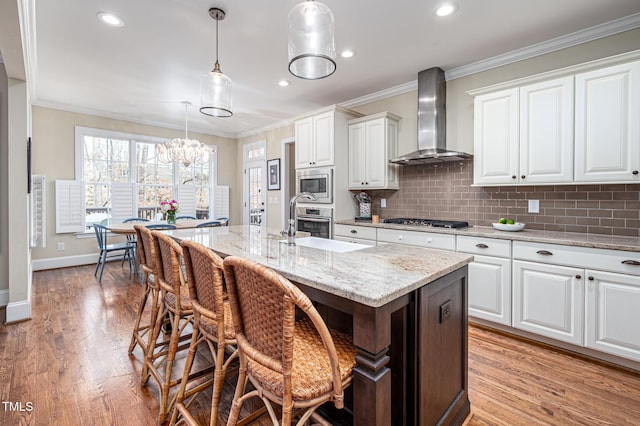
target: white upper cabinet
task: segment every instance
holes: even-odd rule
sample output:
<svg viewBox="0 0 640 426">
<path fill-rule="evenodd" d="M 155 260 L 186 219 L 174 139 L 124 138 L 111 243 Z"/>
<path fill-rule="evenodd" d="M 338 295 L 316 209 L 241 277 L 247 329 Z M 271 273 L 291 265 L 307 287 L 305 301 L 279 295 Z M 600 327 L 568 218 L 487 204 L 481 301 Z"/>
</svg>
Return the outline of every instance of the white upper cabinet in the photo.
<svg viewBox="0 0 640 426">
<path fill-rule="evenodd" d="M 349 189 L 398 189 L 397 165 L 390 164 L 389 160 L 397 156 L 398 144 L 398 122 L 401 118 L 386 112 L 349 121 Z"/>
<path fill-rule="evenodd" d="M 519 92 L 517 88 L 479 96 L 474 100 L 474 184 L 511 184 L 517 182 L 519 152 L 518 139 L 518 114 Z"/>
<path fill-rule="evenodd" d="M 296 165 L 296 169 L 305 168 L 334 166 L 334 112 L 330 111 L 301 119 L 295 121 Z"/>
<path fill-rule="evenodd" d="M 629 182 L 640 181 L 640 61 L 606 68 L 576 75 L 575 154 L 575 180 L 582 182 Z"/>
<path fill-rule="evenodd" d="M 573 175 L 573 76 L 562 78 L 488 94 L 477 96 L 474 102 L 474 183 L 478 185 L 500 185 L 572 182 Z"/>
<path fill-rule="evenodd" d="M 526 86 L 520 88 L 520 152 L 519 183 L 564 183 L 573 181 L 573 76 L 562 78 Z"/>
</svg>

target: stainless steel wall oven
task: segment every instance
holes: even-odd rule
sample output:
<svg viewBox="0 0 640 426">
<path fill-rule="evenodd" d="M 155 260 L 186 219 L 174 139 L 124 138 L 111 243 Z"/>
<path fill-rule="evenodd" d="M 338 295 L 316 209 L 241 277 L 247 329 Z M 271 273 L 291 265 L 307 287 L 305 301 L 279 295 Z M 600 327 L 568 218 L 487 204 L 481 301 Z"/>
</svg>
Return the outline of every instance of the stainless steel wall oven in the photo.
<svg viewBox="0 0 640 426">
<path fill-rule="evenodd" d="M 311 236 L 330 239 L 333 235 L 333 208 L 307 207 L 296 207 L 296 225 L 297 231 L 309 232 Z"/>
</svg>

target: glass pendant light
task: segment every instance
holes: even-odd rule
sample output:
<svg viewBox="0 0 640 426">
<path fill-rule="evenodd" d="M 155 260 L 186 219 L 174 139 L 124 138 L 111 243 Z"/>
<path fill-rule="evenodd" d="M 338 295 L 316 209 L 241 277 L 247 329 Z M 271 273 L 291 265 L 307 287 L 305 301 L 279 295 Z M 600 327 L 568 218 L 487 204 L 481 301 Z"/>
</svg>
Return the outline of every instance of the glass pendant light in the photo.
<svg viewBox="0 0 640 426">
<path fill-rule="evenodd" d="M 288 37 L 289 71 L 297 77 L 305 79 L 321 79 L 334 73 L 336 69 L 334 30 L 334 17 L 330 9 L 320 1 L 308 0 L 295 6 L 290 12 L 288 18 Z"/>
<path fill-rule="evenodd" d="M 232 110 L 232 80 L 221 71 L 218 59 L 218 22 L 225 18 L 225 12 L 218 8 L 210 8 L 209 13 L 210 17 L 216 21 L 216 61 L 213 70 L 202 77 L 201 84 L 201 103 L 200 112 L 206 115 L 217 117 L 230 117 L 233 115 Z"/>
</svg>

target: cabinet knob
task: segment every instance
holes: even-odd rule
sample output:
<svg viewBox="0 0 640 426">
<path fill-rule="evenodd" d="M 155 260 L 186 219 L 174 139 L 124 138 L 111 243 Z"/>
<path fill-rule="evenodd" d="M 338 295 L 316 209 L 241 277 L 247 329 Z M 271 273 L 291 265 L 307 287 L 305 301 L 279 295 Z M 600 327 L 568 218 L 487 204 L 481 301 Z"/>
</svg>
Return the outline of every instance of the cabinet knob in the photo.
<svg viewBox="0 0 640 426">
<path fill-rule="evenodd" d="M 554 254 L 546 250 L 538 250 L 536 253 L 540 255 L 550 256 Z"/>
<path fill-rule="evenodd" d="M 593 276 L 589 276 L 588 279 L 588 280 L 593 281 L 594 279 L 594 277 Z"/>
<path fill-rule="evenodd" d="M 639 261 L 631 260 L 625 260 L 620 263 L 628 265 L 639 266 L 640 264 L 640 262 Z"/>
<path fill-rule="evenodd" d="M 364 185 L 364 182 L 361 182 L 361 185 Z"/>
<path fill-rule="evenodd" d="M 639 173 L 639 171 L 637 170 L 633 170 L 632 173 L 634 175 L 638 175 Z"/>
<path fill-rule="evenodd" d="M 353 229 L 349 231 L 351 232 L 349 233 L 356 234 L 357 234 L 357 230 Z"/>
<path fill-rule="evenodd" d="M 399 237 L 398 235 L 398 240 L 403 240 L 403 236 L 401 234 Z"/>
<path fill-rule="evenodd" d="M 366 182 L 365 181 L 365 185 L 368 185 L 370 183 Z"/>
<path fill-rule="evenodd" d="M 512 175 L 512 179 L 516 179 L 518 177 L 516 175 Z"/>
<path fill-rule="evenodd" d="M 525 175 L 521 175 L 521 179 L 525 179 L 527 177 Z"/>
<path fill-rule="evenodd" d="M 582 278 L 581 275 L 576 275 L 575 278 L 579 280 L 580 279 Z"/>
<path fill-rule="evenodd" d="M 475 247 L 484 249 L 488 248 L 488 245 L 481 243 L 475 245 L 477 246 Z"/>
</svg>

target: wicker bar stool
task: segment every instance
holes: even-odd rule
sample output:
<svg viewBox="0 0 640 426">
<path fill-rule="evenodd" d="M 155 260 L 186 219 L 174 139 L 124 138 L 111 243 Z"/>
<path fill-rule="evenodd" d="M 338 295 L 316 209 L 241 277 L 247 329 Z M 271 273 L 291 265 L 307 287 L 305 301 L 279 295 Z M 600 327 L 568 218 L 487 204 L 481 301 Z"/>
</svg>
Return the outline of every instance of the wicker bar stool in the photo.
<svg viewBox="0 0 640 426">
<path fill-rule="evenodd" d="M 178 378 L 173 377 L 173 364 L 177 353 L 189 348 L 189 343 L 184 341 L 192 339 L 191 333 L 186 330 L 188 325 L 193 324 L 193 316 L 192 303 L 189 296 L 188 287 L 184 282 L 180 261 L 182 250 L 179 244 L 169 237 L 158 231 L 151 231 L 157 263 L 155 271 L 163 302 L 162 309 L 158 314 L 153 330 L 153 334 L 148 346 L 142 376 L 142 385 L 146 384 L 151 375 L 156 381 L 160 391 L 159 423 L 163 423 L 172 409 L 175 397 L 169 399 L 169 394 L 172 388 L 180 384 L 182 380 L 182 375 Z M 171 325 L 171 334 L 168 341 L 157 342 L 165 320 Z M 213 372 L 212 366 L 188 375 L 187 381 L 195 380 Z"/>
<path fill-rule="evenodd" d="M 159 288 L 156 282 L 154 269 L 156 263 L 151 231 L 143 225 L 135 224 L 134 228 L 136 232 L 136 239 L 138 242 L 137 254 L 140 264 L 142 272 L 141 277 L 142 283 L 145 289 L 139 305 L 130 345 L 129 344 L 128 353 L 132 353 L 137 343 L 146 356 L 149 340 L 153 335 L 153 327 L 156 321 L 160 305 L 159 292 Z M 145 307 L 150 300 L 151 302 L 151 313 L 148 322 L 143 322 L 143 315 Z"/>
<path fill-rule="evenodd" d="M 303 425 L 310 417 L 322 424 L 330 424 L 314 412 L 320 405 L 332 400 L 337 408 L 344 408 L 344 389 L 351 383 L 356 353 L 351 337 L 337 331 L 329 330 L 307 296 L 294 285 L 275 271 L 246 259 L 230 256 L 223 261 L 225 277 L 239 352 L 240 365 L 238 381 L 227 425 L 237 425 L 240 410 L 244 401 L 256 395 L 262 399 L 274 424 L 290 425 L 293 417 L 299 418 L 297 425 Z M 271 402 L 278 404 L 282 407 L 282 417 L 279 423 Z M 296 307 L 307 317 L 296 322 Z M 248 378 L 256 390 L 245 393 Z"/>
<path fill-rule="evenodd" d="M 236 359 L 238 355 L 229 302 L 225 298 L 223 275 L 223 261 L 221 257 L 203 245 L 192 241 L 185 240 L 181 243 L 186 271 L 186 277 L 192 302 L 194 314 L 193 332 L 188 356 L 186 362 L 182 382 L 176 398 L 176 402 L 170 424 L 175 424 L 180 414 L 181 422 L 191 425 L 197 424 L 196 420 L 190 414 L 188 409 L 191 402 L 201 390 L 208 388 L 213 384 L 213 391 L 211 405 L 210 426 L 216 426 L 218 417 L 218 408 L 227 370 L 231 362 Z M 198 346 L 206 342 L 210 351 L 215 369 L 214 378 L 187 390 L 187 379 L 190 373 Z"/>
</svg>

